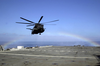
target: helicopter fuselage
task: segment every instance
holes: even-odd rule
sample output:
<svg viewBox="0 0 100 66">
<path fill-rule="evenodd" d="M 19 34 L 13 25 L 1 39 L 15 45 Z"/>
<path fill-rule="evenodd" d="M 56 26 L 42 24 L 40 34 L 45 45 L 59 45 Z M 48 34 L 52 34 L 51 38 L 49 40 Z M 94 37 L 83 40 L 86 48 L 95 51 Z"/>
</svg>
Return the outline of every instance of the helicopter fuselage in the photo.
<svg viewBox="0 0 100 66">
<path fill-rule="evenodd" d="M 42 24 L 35 24 L 35 26 L 34 26 L 31 34 L 36 34 L 45 32 L 44 31 L 44 29 Z"/>
</svg>

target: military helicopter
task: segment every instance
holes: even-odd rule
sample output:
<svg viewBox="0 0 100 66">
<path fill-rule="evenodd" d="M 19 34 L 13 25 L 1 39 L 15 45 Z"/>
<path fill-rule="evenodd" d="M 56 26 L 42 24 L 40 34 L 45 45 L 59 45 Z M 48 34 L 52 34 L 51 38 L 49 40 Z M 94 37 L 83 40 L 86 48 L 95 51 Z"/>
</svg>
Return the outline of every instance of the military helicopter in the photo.
<svg viewBox="0 0 100 66">
<path fill-rule="evenodd" d="M 41 17 L 38 22 L 39 23 L 36 23 L 32 21 L 26 19 L 22 17 L 19 17 L 22 19 L 31 23 L 18 22 L 15 23 L 24 24 L 30 24 L 26 26 L 28 27 L 29 26 L 34 26 L 33 29 L 29 28 L 25 28 L 31 30 L 32 30 L 31 34 L 38 34 L 38 32 L 40 36 L 42 32 L 43 33 L 45 31 L 44 26 L 44 24 L 39 22 L 42 20 L 43 16 L 41 16 Z M 44 22 L 46 23 L 55 22 L 60 20 L 53 20 L 55 21 Z"/>
</svg>

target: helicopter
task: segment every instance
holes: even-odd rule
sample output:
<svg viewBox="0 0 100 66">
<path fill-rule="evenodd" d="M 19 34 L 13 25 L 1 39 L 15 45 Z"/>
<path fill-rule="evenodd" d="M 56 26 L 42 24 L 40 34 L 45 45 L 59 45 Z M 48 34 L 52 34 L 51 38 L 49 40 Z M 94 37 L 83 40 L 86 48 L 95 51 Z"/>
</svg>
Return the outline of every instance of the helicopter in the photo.
<svg viewBox="0 0 100 66">
<path fill-rule="evenodd" d="M 45 32 L 44 23 L 40 23 L 41 19 L 42 21 L 43 16 L 41 16 L 38 22 L 39 23 L 36 23 L 32 21 L 26 19 L 22 17 L 19 17 L 22 19 L 31 23 L 18 22 L 15 23 L 24 24 L 28 24 L 27 27 L 30 26 L 34 26 L 33 29 L 29 28 L 25 28 L 31 30 L 32 30 L 31 34 L 34 34 L 32 35 L 40 33 L 39 34 L 40 36 L 42 32 L 43 34 L 44 30 Z M 60 20 L 52 20 L 54 21 L 44 22 L 46 23 L 55 22 Z"/>
</svg>

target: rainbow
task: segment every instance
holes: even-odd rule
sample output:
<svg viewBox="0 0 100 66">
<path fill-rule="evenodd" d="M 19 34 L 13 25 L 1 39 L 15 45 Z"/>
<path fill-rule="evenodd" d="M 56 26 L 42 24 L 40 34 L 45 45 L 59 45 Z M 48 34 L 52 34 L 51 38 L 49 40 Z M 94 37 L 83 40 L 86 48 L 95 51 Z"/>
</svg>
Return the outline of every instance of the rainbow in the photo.
<svg viewBox="0 0 100 66">
<path fill-rule="evenodd" d="M 94 46 L 100 46 L 100 44 L 97 43 L 90 40 L 91 39 L 86 38 L 76 35 L 68 33 L 61 32 L 59 33 L 58 34 L 58 35 L 65 36 L 73 37 L 74 38 L 84 41 L 88 42 Z M 2 45 L 4 48 L 7 48 L 7 46 L 14 43 L 19 41 L 20 40 L 24 38 L 25 37 L 21 36 L 8 42 Z"/>
<path fill-rule="evenodd" d="M 59 35 L 63 36 L 67 36 L 79 39 L 80 40 L 88 42 L 94 46 L 100 46 L 100 44 L 97 43 L 90 40 L 91 39 L 86 38 L 76 35 L 68 33 L 62 32 L 60 32 Z"/>
<path fill-rule="evenodd" d="M 16 42 L 17 42 L 23 38 L 25 37 L 21 36 L 19 37 L 7 42 L 8 43 L 4 43 L 3 46 L 2 44 L 3 48 L 7 48 L 7 46 Z"/>
</svg>

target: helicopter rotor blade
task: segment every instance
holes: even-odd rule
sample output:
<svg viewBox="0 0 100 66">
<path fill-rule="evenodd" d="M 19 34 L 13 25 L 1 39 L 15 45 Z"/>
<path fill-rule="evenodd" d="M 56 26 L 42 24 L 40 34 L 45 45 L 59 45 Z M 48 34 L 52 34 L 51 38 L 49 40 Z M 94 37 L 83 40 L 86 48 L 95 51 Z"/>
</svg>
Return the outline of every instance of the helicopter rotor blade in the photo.
<svg viewBox="0 0 100 66">
<path fill-rule="evenodd" d="M 33 30 L 34 29 L 28 28 L 25 29 Z"/>
<path fill-rule="evenodd" d="M 43 16 L 41 16 L 40 20 L 37 22 L 40 23 L 41 19 L 42 21 Z"/>
<path fill-rule="evenodd" d="M 31 21 L 24 18 L 20 17 L 22 19 L 29 22 L 33 23 L 35 23 Z"/>
<path fill-rule="evenodd" d="M 55 24 L 42 24 L 45 25 L 57 25 Z"/>
<path fill-rule="evenodd" d="M 55 20 L 47 22 L 45 22 L 41 24 L 48 23 L 59 21 L 60 20 Z"/>
<path fill-rule="evenodd" d="M 24 24 L 30 24 L 32 23 L 27 23 L 21 22 L 17 22 L 15 23 Z"/>
<path fill-rule="evenodd" d="M 30 25 L 27 25 L 27 27 L 36 25 L 34 24 Z"/>
</svg>

